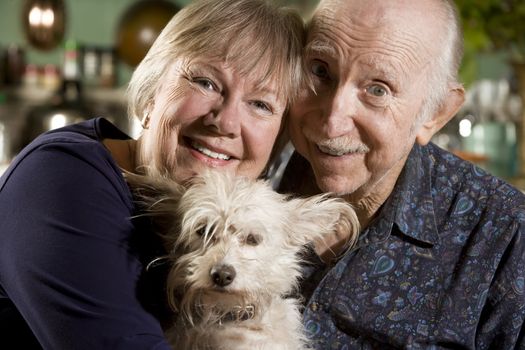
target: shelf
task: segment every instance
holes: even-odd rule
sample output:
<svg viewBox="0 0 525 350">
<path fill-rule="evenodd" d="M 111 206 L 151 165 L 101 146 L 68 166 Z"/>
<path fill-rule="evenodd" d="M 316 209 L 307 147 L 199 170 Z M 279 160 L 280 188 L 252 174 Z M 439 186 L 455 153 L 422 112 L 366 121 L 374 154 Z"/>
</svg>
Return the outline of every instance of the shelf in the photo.
<svg viewBox="0 0 525 350">
<path fill-rule="evenodd" d="M 48 102 L 51 97 L 55 94 L 55 91 L 39 87 L 19 87 L 17 88 L 10 88 L 6 89 L 8 103 L 24 101 L 32 105 Z M 83 87 L 83 94 L 84 98 L 101 102 L 114 103 L 126 105 L 126 92 L 125 88 L 109 88 Z"/>
</svg>

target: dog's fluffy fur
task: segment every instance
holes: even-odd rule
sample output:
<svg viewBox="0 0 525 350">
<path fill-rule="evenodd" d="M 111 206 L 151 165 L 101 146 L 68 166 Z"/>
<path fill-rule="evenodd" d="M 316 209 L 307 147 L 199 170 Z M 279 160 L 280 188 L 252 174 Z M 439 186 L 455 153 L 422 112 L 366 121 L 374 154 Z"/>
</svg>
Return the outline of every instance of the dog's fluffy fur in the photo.
<svg viewBox="0 0 525 350">
<path fill-rule="evenodd" d="M 342 200 L 321 195 L 305 199 L 291 198 L 274 192 L 267 182 L 249 180 L 212 172 L 193 178 L 191 185 L 186 187 L 164 179 L 155 179 L 132 175 L 126 176 L 139 198 L 159 220 L 168 244 L 173 264 L 168 279 L 168 299 L 177 316 L 174 326 L 167 333 L 176 349 L 288 349 L 293 350 L 308 348 L 301 321 L 299 301 L 291 297 L 297 286 L 300 270 L 299 252 L 309 243 L 336 232 L 345 234 L 352 242 L 358 231 L 358 220 L 352 208 Z"/>
</svg>

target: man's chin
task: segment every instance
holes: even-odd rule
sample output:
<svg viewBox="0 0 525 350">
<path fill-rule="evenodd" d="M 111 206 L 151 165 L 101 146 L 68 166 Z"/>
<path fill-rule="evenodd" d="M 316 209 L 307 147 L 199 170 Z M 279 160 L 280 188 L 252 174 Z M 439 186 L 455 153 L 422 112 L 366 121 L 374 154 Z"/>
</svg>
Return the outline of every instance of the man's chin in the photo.
<svg viewBox="0 0 525 350">
<path fill-rule="evenodd" d="M 356 184 L 349 180 L 347 176 L 330 174 L 316 174 L 316 181 L 317 185 L 322 192 L 330 192 L 340 197 L 342 197 L 353 193 L 357 188 Z"/>
</svg>

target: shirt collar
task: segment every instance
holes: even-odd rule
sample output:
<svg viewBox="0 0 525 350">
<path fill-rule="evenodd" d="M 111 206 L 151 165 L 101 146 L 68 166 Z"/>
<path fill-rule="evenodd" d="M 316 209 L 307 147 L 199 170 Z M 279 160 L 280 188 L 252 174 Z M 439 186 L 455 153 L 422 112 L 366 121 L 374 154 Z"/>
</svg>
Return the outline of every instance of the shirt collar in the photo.
<svg viewBox="0 0 525 350">
<path fill-rule="evenodd" d="M 378 218 L 378 222 L 381 226 L 385 227 L 397 225 L 401 233 L 409 237 L 418 241 L 433 245 L 439 242 L 439 237 L 436 224 L 434 209 L 434 204 L 431 189 L 432 174 L 431 170 L 433 163 L 433 159 L 429 153 L 428 148 L 415 144 L 409 155 L 404 168 L 397 182 L 391 195 L 381 210 Z"/>
</svg>

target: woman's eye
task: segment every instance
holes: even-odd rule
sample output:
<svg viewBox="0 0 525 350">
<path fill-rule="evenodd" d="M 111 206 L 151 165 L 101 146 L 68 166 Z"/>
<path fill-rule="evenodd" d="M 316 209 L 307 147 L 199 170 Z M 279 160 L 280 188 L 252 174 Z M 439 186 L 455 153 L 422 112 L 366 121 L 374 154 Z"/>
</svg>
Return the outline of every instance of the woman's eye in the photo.
<svg viewBox="0 0 525 350">
<path fill-rule="evenodd" d="M 266 103 L 262 101 L 252 101 L 251 103 L 254 107 L 263 111 L 267 113 L 273 113 L 273 111 L 269 104 Z"/>
<path fill-rule="evenodd" d="M 366 92 L 376 97 L 381 97 L 385 96 L 388 92 L 386 88 L 381 85 L 375 84 L 366 88 Z"/>
<path fill-rule="evenodd" d="M 327 68 L 325 64 L 321 62 L 314 60 L 311 65 L 310 69 L 313 74 L 318 77 L 322 79 L 326 79 L 329 78 L 329 73 Z"/>
<path fill-rule="evenodd" d="M 193 82 L 199 85 L 206 90 L 213 91 L 219 91 L 219 90 L 215 83 L 211 80 L 207 78 L 198 77 L 200 78 L 195 78 L 194 77 Z"/>
</svg>

